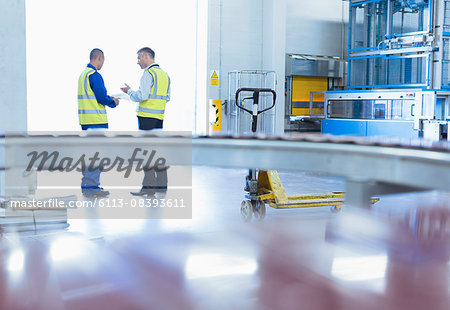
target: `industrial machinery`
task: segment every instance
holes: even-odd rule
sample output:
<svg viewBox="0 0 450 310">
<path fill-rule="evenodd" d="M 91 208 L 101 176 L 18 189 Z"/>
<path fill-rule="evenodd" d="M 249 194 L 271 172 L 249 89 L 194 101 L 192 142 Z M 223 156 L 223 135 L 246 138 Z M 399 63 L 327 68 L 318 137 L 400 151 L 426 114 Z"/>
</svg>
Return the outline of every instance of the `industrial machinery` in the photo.
<svg viewBox="0 0 450 310">
<path fill-rule="evenodd" d="M 449 70 L 450 56 L 450 0 L 377 0 L 363 1 L 351 0 L 350 4 L 349 21 L 348 73 L 347 90 L 326 92 L 324 100 L 325 107 L 323 115 L 322 133 L 342 134 L 366 136 L 382 135 L 407 138 L 448 139 L 448 130 L 450 118 L 449 100 L 450 96 L 450 74 Z"/>
<path fill-rule="evenodd" d="M 324 92 L 330 90 L 343 89 L 343 82 L 345 74 L 345 61 L 336 57 L 315 56 L 300 54 L 286 54 L 286 89 L 285 112 L 285 131 L 301 131 L 303 132 L 320 131 L 320 118 L 316 117 L 311 117 L 312 114 L 322 116 L 324 112 Z"/>
</svg>

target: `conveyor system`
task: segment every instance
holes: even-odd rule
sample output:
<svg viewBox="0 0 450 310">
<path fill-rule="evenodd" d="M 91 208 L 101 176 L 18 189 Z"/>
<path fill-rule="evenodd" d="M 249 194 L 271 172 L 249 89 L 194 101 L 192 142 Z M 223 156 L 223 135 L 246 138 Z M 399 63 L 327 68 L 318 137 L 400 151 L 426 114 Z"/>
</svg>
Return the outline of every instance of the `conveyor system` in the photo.
<svg viewBox="0 0 450 310">
<path fill-rule="evenodd" d="M 307 134 L 283 138 L 258 136 L 254 137 L 234 137 L 230 136 L 216 137 L 196 137 L 158 133 L 114 134 L 109 132 L 85 135 L 81 136 L 75 133 L 57 135 L 15 134 L 0 137 L 5 142 L 6 164 L 1 167 L 6 170 L 19 167 L 25 167 L 30 163 L 27 154 L 33 151 L 59 152 L 61 157 L 69 157 L 92 156 L 96 151 L 100 154 L 112 154 L 129 159 L 135 148 L 157 149 L 160 155 L 166 159 L 168 165 L 203 165 L 216 167 L 270 169 L 315 172 L 344 177 L 347 183 L 346 205 L 368 206 L 370 196 L 398 192 L 417 191 L 435 189 L 448 191 L 450 182 L 450 158 L 449 145 L 445 142 L 431 142 L 423 140 L 397 139 L 375 139 L 311 135 Z"/>
</svg>

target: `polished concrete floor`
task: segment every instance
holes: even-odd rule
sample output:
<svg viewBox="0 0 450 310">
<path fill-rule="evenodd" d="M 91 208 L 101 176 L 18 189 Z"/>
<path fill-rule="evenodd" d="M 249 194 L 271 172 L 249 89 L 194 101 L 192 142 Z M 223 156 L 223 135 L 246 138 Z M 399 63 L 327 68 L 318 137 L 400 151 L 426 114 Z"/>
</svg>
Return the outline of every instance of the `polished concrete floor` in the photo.
<svg viewBox="0 0 450 310">
<path fill-rule="evenodd" d="M 243 224 L 240 212 L 241 201 L 245 198 L 244 186 L 247 171 L 242 169 L 225 169 L 206 167 L 194 167 L 192 171 L 192 219 L 144 219 L 140 220 L 104 219 L 69 220 L 70 226 L 68 231 L 79 232 L 89 235 L 115 236 L 142 231 L 149 233 L 161 233 L 178 231 L 195 234 L 210 233 L 214 232 L 219 233 L 231 226 Z M 423 205 L 440 205 L 450 207 L 450 195 L 439 191 L 429 191 L 425 192 L 382 196 L 380 201 L 371 209 L 375 215 L 400 215 Z M 287 195 L 330 193 L 334 191 L 345 191 L 345 182 L 343 178 L 300 172 L 288 172 L 278 171 Z M 334 216 L 329 207 L 323 207 L 299 209 L 274 209 L 268 207 L 264 222 L 268 222 L 278 219 L 323 220 Z M 111 188 L 110 200 L 122 197 L 133 199 L 128 190 L 120 190 L 116 192 Z M 160 199 L 166 196 L 157 194 Z"/>
<path fill-rule="evenodd" d="M 89 220 L 71 220 L 69 230 L 90 234 L 98 234 L 106 236 L 127 234 L 129 232 L 134 233 L 138 230 L 144 230 L 149 233 L 155 233 L 179 231 L 194 234 L 219 233 L 228 229 L 234 225 L 241 225 L 243 221 L 240 212 L 241 203 L 245 196 L 244 187 L 247 171 L 242 169 L 225 169 L 205 167 L 194 167 L 192 171 L 192 219 L 170 219 L 126 220 L 93 220 L 92 226 Z M 333 191 L 345 191 L 345 182 L 340 178 L 302 173 L 278 172 L 288 195 L 315 193 L 329 193 Z M 321 208 L 306 209 L 276 210 L 268 207 L 265 221 L 276 219 L 303 217 L 322 219 L 332 215 L 329 207 L 319 207 Z M 131 197 L 126 190 L 115 193 L 113 189 L 109 199 L 122 196 Z M 157 197 L 164 197 L 162 194 Z"/>
<path fill-rule="evenodd" d="M 340 213 L 332 213 L 329 207 L 283 210 L 269 209 L 263 222 L 244 223 L 239 212 L 244 195 L 245 170 L 193 167 L 192 172 L 192 219 L 166 219 L 162 213 L 159 219 L 107 219 L 93 213 L 84 219 L 69 218 L 69 227 L 62 230 L 41 230 L 3 235 L 3 270 L 1 284 L 4 289 L 2 309 L 32 309 L 27 302 L 38 302 L 33 309 L 75 309 L 99 307 L 114 309 L 298 309 L 301 303 L 303 309 L 351 309 L 397 309 L 426 309 L 447 309 L 450 289 L 449 251 L 439 252 L 439 264 L 427 255 L 434 252 L 428 242 L 423 246 L 423 240 L 443 242 L 437 249 L 447 249 L 450 233 L 450 220 L 434 222 L 429 220 L 434 213 L 422 215 L 420 210 L 438 208 L 440 219 L 449 219 L 450 194 L 435 191 L 385 196 L 369 211 L 350 210 L 344 207 Z M 345 181 L 340 178 L 315 174 L 279 171 L 287 195 L 345 191 Z M 17 301 L 20 292 L 10 275 L 27 269 L 20 283 L 26 287 L 44 280 L 48 289 L 42 289 L 41 296 L 28 296 L 29 301 L 22 303 Z M 109 199 L 122 199 L 134 187 L 108 188 L 107 183 L 104 188 L 112 191 Z M 437 292 L 430 295 L 421 290 L 422 283 L 429 283 Z M 397 258 L 408 263 L 410 273 L 403 273 Z M 391 277 L 398 274 L 402 284 L 392 281 Z M 420 218 L 425 218 L 426 228 L 416 224 L 421 222 Z M 166 196 L 158 194 L 159 198 L 172 197 L 170 188 Z M 394 251 L 400 247 L 408 258 Z M 435 263 L 424 268 L 423 261 L 431 261 Z M 43 272 L 29 272 L 30 268 L 39 269 Z M 408 283 L 409 290 L 398 290 L 405 287 L 404 282 Z M 421 280 L 416 284 L 416 276 L 421 276 Z M 405 238 L 395 239 L 403 233 Z M 405 276 L 415 273 L 415 278 Z"/>
</svg>

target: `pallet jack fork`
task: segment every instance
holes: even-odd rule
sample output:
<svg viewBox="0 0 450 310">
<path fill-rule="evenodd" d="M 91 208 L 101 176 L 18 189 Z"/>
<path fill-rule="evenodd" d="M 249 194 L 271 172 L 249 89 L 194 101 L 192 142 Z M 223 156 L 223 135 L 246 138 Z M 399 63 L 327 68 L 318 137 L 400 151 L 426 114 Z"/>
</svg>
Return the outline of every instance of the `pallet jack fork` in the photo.
<svg viewBox="0 0 450 310">
<path fill-rule="evenodd" d="M 241 204 L 241 214 L 243 218 L 247 222 L 251 220 L 253 215 L 258 220 L 264 219 L 266 212 L 266 204 L 275 209 L 304 208 L 329 206 L 333 212 L 339 212 L 346 196 L 344 192 L 334 192 L 327 194 L 315 194 L 292 196 L 287 196 L 277 171 L 275 170 L 264 170 L 250 169 L 246 181 L 245 191 L 248 192 Z M 256 133 L 257 125 L 258 115 L 274 107 L 276 100 L 276 94 L 272 89 L 250 88 L 241 88 L 237 90 L 235 100 L 237 107 L 252 115 L 252 132 Z M 271 107 L 258 111 L 259 94 L 266 92 L 271 93 L 273 98 L 273 103 Z M 253 110 L 251 111 L 239 104 L 239 94 L 244 91 L 253 93 L 252 97 L 244 98 L 244 100 L 253 99 Z M 380 200 L 378 198 L 374 198 L 369 201 L 373 204 Z"/>
<path fill-rule="evenodd" d="M 259 170 L 257 180 L 251 180 L 247 179 L 247 183 L 246 190 L 252 188 L 257 190 L 253 192 L 249 191 L 241 205 L 241 215 L 245 221 L 250 221 L 253 215 L 258 220 L 264 219 L 266 212 L 266 204 L 273 208 L 278 209 L 304 208 L 329 206 L 332 212 L 339 212 L 345 201 L 345 192 L 334 192 L 327 194 L 309 194 L 294 196 L 287 196 L 277 171 L 275 170 Z M 379 201 L 379 198 L 372 198 L 369 203 L 374 204 Z"/>
</svg>

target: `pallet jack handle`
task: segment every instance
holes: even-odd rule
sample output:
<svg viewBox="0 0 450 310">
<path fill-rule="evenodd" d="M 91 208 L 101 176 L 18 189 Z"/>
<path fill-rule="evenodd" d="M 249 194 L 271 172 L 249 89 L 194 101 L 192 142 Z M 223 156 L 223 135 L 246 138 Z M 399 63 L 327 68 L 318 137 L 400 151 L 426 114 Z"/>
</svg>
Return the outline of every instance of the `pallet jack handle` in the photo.
<svg viewBox="0 0 450 310">
<path fill-rule="evenodd" d="M 266 112 L 274 107 L 276 102 L 276 94 L 274 90 L 266 88 L 241 88 L 236 91 L 235 103 L 238 108 L 245 111 L 253 116 L 252 125 L 252 132 L 256 132 L 257 126 L 257 116 L 262 113 Z M 260 93 L 271 93 L 273 98 L 273 104 L 269 107 L 258 112 L 259 97 Z M 253 99 L 253 111 L 247 109 L 239 105 L 238 101 L 240 92 L 251 92 L 253 93 L 252 97 L 247 97 L 242 100 Z"/>
</svg>

